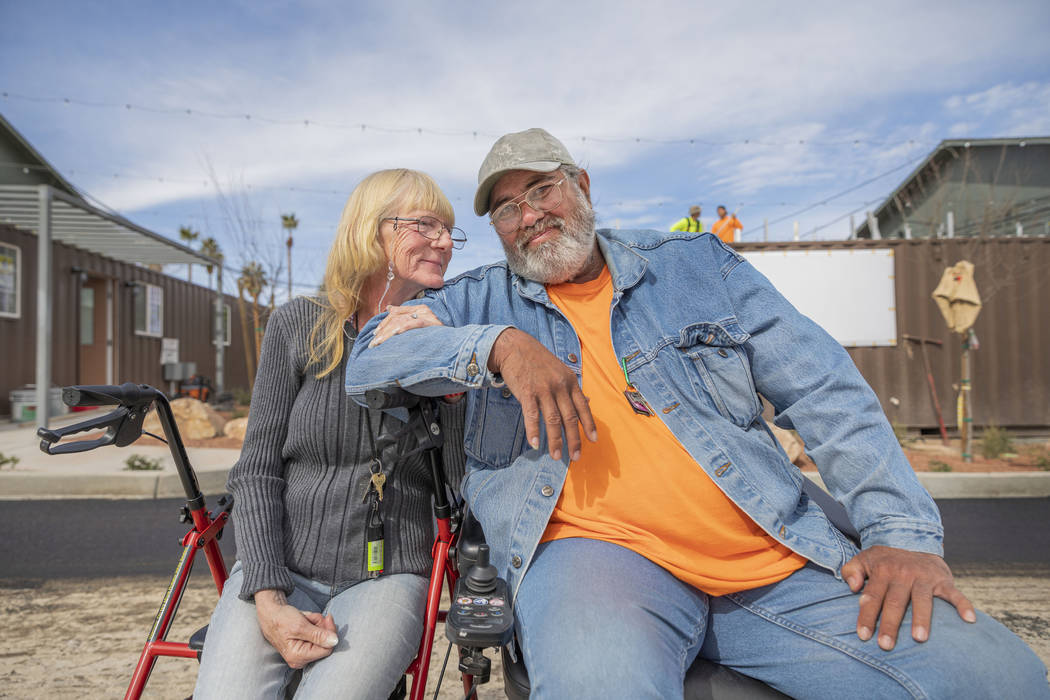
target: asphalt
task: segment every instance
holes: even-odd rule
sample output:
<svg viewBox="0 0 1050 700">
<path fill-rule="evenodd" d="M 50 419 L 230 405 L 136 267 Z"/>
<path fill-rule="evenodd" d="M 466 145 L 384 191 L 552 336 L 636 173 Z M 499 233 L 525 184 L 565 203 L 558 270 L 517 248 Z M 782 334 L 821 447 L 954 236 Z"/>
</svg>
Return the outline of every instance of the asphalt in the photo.
<svg viewBox="0 0 1050 700">
<path fill-rule="evenodd" d="M 17 465 L 0 467 L 0 500 L 81 498 L 157 499 L 182 496 L 184 492 L 167 447 L 133 445 L 123 448 L 109 446 L 76 454 L 48 455 L 40 451 L 35 426 L 13 426 L 9 424 L 0 429 L 0 456 L 19 458 Z M 918 472 L 919 479 L 935 499 L 1050 497 L 1050 472 L 951 473 L 947 472 Z M 202 492 L 207 496 L 224 493 L 227 474 L 239 456 L 239 449 L 187 448 L 187 454 L 194 469 Z M 155 471 L 128 471 L 125 462 L 133 453 L 161 461 L 162 469 Z M 103 412 L 88 412 L 57 417 L 51 427 L 60 427 L 98 415 Z M 819 483 L 817 474 L 806 474 Z"/>
</svg>

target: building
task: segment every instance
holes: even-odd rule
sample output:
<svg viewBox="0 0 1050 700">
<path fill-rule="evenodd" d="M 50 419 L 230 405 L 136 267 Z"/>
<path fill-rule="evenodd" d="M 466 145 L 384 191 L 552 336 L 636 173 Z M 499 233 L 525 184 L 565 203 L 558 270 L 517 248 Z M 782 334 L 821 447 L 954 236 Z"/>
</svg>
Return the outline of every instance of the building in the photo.
<svg viewBox="0 0 1050 700">
<path fill-rule="evenodd" d="M 5 370 L 0 377 L 0 415 L 12 414 L 11 395 L 25 395 L 24 386 L 34 385 L 35 420 L 43 426 L 57 409 L 56 388 L 76 384 L 117 384 L 129 381 L 170 389 L 174 367 L 165 372 L 164 362 L 195 363 L 197 373 L 228 389 L 248 387 L 242 338 L 235 330 L 240 322 L 235 299 L 157 271 L 165 264 L 193 264 L 212 267 L 222 279 L 219 262 L 94 205 L 64 178 L 0 115 L 0 350 Z"/>
<path fill-rule="evenodd" d="M 1050 137 L 1032 138 L 970 139 L 943 140 L 860 226 L 855 235 L 859 239 L 984 237 L 1050 235 Z"/>
</svg>

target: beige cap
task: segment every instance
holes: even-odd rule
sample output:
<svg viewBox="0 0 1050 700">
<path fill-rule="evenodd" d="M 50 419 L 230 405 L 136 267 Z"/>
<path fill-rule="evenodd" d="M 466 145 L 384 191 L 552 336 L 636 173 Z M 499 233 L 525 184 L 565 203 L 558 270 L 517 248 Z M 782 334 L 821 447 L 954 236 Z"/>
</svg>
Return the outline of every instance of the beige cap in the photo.
<svg viewBox="0 0 1050 700">
<path fill-rule="evenodd" d="M 538 172 L 552 172 L 562 165 L 576 165 L 568 151 L 562 143 L 542 128 L 532 128 L 524 131 L 504 135 L 495 142 L 479 169 L 478 178 L 479 183 L 474 200 L 474 210 L 477 215 L 482 216 L 489 211 L 489 198 L 493 187 L 502 175 L 514 170 L 526 170 Z"/>
<path fill-rule="evenodd" d="M 701 212 L 701 207 L 697 205 L 694 205 L 690 207 L 689 212 L 690 215 L 699 215 Z"/>
</svg>

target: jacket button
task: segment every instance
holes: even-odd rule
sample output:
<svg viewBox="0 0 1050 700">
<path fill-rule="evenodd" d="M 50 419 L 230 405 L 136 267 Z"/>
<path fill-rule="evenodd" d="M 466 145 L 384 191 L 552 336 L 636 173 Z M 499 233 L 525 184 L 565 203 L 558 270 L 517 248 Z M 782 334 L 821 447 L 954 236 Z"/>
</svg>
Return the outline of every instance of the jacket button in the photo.
<svg viewBox="0 0 1050 700">
<path fill-rule="evenodd" d="M 479 365 L 475 362 L 470 362 L 466 368 L 467 375 L 472 378 L 479 374 L 480 370 Z"/>
<path fill-rule="evenodd" d="M 522 564 L 522 559 L 516 555 L 512 557 L 511 563 L 514 568 L 520 568 Z"/>
<path fill-rule="evenodd" d="M 711 344 L 711 343 L 714 339 L 714 333 L 710 333 L 705 337 L 704 342 L 706 344 Z"/>
<path fill-rule="evenodd" d="M 501 396 L 504 398 L 509 398 L 513 395 L 512 394 L 511 390 L 508 388 L 503 388 L 501 392 Z"/>
<path fill-rule="evenodd" d="M 552 496 L 555 490 L 549 485 L 545 485 L 541 488 L 541 492 L 543 496 L 548 497 Z"/>
<path fill-rule="evenodd" d="M 717 352 L 718 355 L 724 358 L 728 357 L 728 353 L 724 348 L 720 348 Z"/>
<path fill-rule="evenodd" d="M 578 360 L 577 354 L 571 353 L 567 356 L 568 361 L 572 363 L 576 363 Z"/>
</svg>

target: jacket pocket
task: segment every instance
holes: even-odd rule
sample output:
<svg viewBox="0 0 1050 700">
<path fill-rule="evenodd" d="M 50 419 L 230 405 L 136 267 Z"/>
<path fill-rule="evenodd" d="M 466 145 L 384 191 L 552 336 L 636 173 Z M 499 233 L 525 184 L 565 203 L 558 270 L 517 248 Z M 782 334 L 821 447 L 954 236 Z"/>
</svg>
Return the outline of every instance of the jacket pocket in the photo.
<svg viewBox="0 0 1050 700">
<path fill-rule="evenodd" d="M 693 380 L 701 391 L 707 394 L 720 414 L 738 426 L 749 427 L 761 413 L 761 403 L 756 392 L 748 358 L 744 345 L 750 336 L 737 328 L 735 324 L 699 323 L 682 329 L 677 346 L 695 373 Z"/>
<path fill-rule="evenodd" d="M 525 431 L 521 406 L 507 388 L 487 388 L 476 399 L 476 404 L 472 419 L 466 427 L 464 438 L 465 450 L 469 456 L 491 468 L 498 468 L 507 466 L 523 452 L 525 444 Z"/>
</svg>

